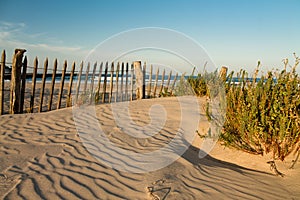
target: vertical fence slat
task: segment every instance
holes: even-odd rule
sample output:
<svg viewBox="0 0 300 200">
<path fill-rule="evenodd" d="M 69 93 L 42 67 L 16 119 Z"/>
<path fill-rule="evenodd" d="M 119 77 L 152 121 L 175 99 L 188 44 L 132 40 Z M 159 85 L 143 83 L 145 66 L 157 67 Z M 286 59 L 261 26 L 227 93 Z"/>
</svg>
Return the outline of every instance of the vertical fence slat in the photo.
<svg viewBox="0 0 300 200">
<path fill-rule="evenodd" d="M 101 62 L 99 71 L 98 80 L 98 86 L 96 94 L 97 95 L 96 98 L 96 102 L 97 104 L 100 100 L 100 92 L 101 84 L 102 74 L 103 62 Z"/>
<path fill-rule="evenodd" d="M 109 98 L 109 102 L 110 104 L 112 100 L 113 90 L 113 83 L 114 69 L 114 62 L 112 62 L 111 67 L 111 74 L 110 78 L 111 76 L 110 83 L 110 91 Z"/>
<path fill-rule="evenodd" d="M 42 86 L 40 94 L 40 101 L 39 112 L 42 112 L 43 104 L 43 100 L 44 94 L 45 84 L 47 72 L 48 64 L 48 59 L 47 57 L 44 63 L 44 68 L 42 80 Z"/>
<path fill-rule="evenodd" d="M 115 102 L 117 102 L 118 101 L 119 91 L 118 92 L 119 88 L 119 75 L 120 65 L 118 61 L 116 72 L 116 89 Z"/>
<path fill-rule="evenodd" d="M 143 74 L 143 70 L 141 65 L 141 61 L 136 61 L 134 62 L 133 63 L 133 67 L 135 79 L 135 84 L 136 88 L 135 91 L 136 95 L 136 99 L 142 99 L 143 97 L 143 78 L 144 80 Z"/>
<path fill-rule="evenodd" d="M 155 99 L 157 87 L 158 81 L 159 72 L 159 68 L 157 68 L 156 78 L 155 80 L 154 87 L 153 96 Z"/>
<path fill-rule="evenodd" d="M 51 83 L 50 94 L 48 106 L 48 111 L 51 111 L 52 107 L 52 103 L 54 90 L 55 82 L 57 67 L 57 59 L 55 59 L 54 64 L 53 70 L 52 73 L 52 79 Z"/>
<path fill-rule="evenodd" d="M 86 95 L 86 91 L 88 82 L 89 74 L 90 64 L 89 62 L 86 70 L 85 80 L 84 85 L 84 90 L 83 91 L 84 95 Z"/>
<path fill-rule="evenodd" d="M 172 71 L 170 71 L 167 81 L 166 88 L 168 93 L 169 90 L 169 88 L 170 80 L 172 75 Z"/>
<path fill-rule="evenodd" d="M 95 96 L 94 91 L 94 84 L 95 74 L 97 66 L 97 62 L 95 62 L 93 69 L 92 77 L 91 77 L 90 96 L 89 103 L 91 104 L 94 98 L 95 101 L 94 96 Z"/>
<path fill-rule="evenodd" d="M 221 80 L 225 83 L 226 81 L 228 68 L 224 66 L 222 66 L 222 67 L 219 74 Z M 256 78 L 255 76 L 254 81 Z"/>
<path fill-rule="evenodd" d="M 95 74 L 97 66 L 97 62 L 95 62 L 93 69 L 93 71 L 91 79 L 91 88 L 90 86 L 91 90 L 92 95 L 94 91 L 94 84 Z"/>
<path fill-rule="evenodd" d="M 23 113 L 24 111 L 24 100 L 25 96 L 26 82 L 27 66 L 27 56 L 25 56 L 23 66 L 21 81 L 21 89 L 20 104 L 20 113 Z"/>
<path fill-rule="evenodd" d="M 181 75 L 179 81 L 180 79 L 180 83 L 186 83 L 185 82 L 185 73 L 184 73 L 182 74 Z M 182 84 L 184 85 L 180 87 L 183 87 L 184 90 L 187 90 L 187 86 L 184 84 Z"/>
<path fill-rule="evenodd" d="M 16 63 L 15 65 L 16 60 L 15 62 L 16 57 L 15 59 L 16 56 L 14 55 L 12 64 L 11 77 L 10 83 L 11 81 L 10 88 L 10 108 L 9 113 L 11 114 L 15 113 L 13 111 L 13 105 L 14 91 L 15 77 L 16 71 L 15 73 L 16 66 L 15 68 Z"/>
<path fill-rule="evenodd" d="M 150 73 L 149 77 L 148 90 L 148 98 L 151 98 L 151 89 L 152 79 L 153 67 L 154 66 L 150 65 Z"/>
<path fill-rule="evenodd" d="M 59 92 L 57 107 L 57 109 L 60 109 L 61 107 L 61 98 L 62 100 L 64 86 L 65 74 L 67 67 L 67 61 L 65 60 L 64 64 L 61 78 L 61 82 Z"/>
<path fill-rule="evenodd" d="M 72 92 L 73 80 L 75 69 L 75 62 L 73 62 L 72 66 L 72 70 L 70 76 L 69 85 L 67 97 L 67 107 L 73 106 L 72 105 L 72 97 L 71 99 Z"/>
<path fill-rule="evenodd" d="M 145 93 L 146 89 L 146 81 L 145 83 L 146 75 L 146 62 L 144 62 L 144 65 L 142 71 L 143 69 L 142 73 L 143 73 L 142 85 L 143 83 L 142 88 L 142 98 L 145 98 L 146 96 L 146 91 Z"/>
<path fill-rule="evenodd" d="M 38 66 L 38 61 L 37 56 L 34 61 L 34 67 L 32 77 L 32 89 L 30 103 L 30 108 L 29 112 L 32 113 L 33 113 L 34 105 L 35 92 L 36 84 L 36 78 Z"/>
<path fill-rule="evenodd" d="M 165 74 L 165 70 L 164 68 L 162 75 L 161 85 L 160 89 L 159 96 L 161 96 L 164 86 L 164 78 Z"/>
<path fill-rule="evenodd" d="M 173 94 L 174 87 L 178 76 L 178 74 L 177 72 L 174 78 L 173 82 L 171 86 L 170 93 Z"/>
<path fill-rule="evenodd" d="M 128 77 L 129 65 L 127 61 L 126 66 L 126 72 L 125 87 L 125 98 L 127 102 L 128 99 Z"/>
<path fill-rule="evenodd" d="M 76 105 L 78 101 L 79 91 L 80 93 L 79 89 L 80 91 L 81 79 L 83 68 L 83 62 L 81 62 L 80 67 L 80 69 L 77 81 L 76 92 L 75 97 L 76 95 L 75 100 Z"/>
<path fill-rule="evenodd" d="M 120 97 L 120 101 L 123 101 L 123 86 L 124 76 L 123 78 L 124 74 L 124 62 L 122 62 L 121 71 L 121 86 L 120 90 L 121 96 Z"/>
<path fill-rule="evenodd" d="M 0 115 L 3 115 L 4 113 L 4 80 L 5 68 L 6 54 L 4 49 L 1 56 L 1 64 L 0 68 L 1 66 L 0 73 Z"/>
<path fill-rule="evenodd" d="M 21 75 L 22 61 L 24 52 L 26 52 L 26 50 L 24 49 L 15 49 L 15 52 L 13 60 L 11 78 L 10 99 L 10 113 L 12 114 L 19 113 L 20 97 L 21 92 L 20 89 Z"/>
<path fill-rule="evenodd" d="M 108 62 L 106 62 L 105 71 L 104 77 L 103 90 L 102 99 L 102 103 L 105 103 L 106 91 L 107 80 L 108 66 Z"/>
<path fill-rule="evenodd" d="M 131 66 L 131 87 L 130 100 L 133 101 L 133 97 L 134 85 L 133 86 L 134 80 L 134 74 L 133 63 Z"/>
</svg>

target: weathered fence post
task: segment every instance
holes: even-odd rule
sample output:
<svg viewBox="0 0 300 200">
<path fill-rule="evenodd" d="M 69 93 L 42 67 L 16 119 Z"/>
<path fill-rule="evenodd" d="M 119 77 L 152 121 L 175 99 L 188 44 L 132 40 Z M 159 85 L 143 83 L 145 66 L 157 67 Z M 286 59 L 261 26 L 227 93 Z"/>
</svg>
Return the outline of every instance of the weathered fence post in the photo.
<svg viewBox="0 0 300 200">
<path fill-rule="evenodd" d="M 129 65 L 127 61 L 126 66 L 126 71 L 125 86 L 125 96 L 126 102 L 128 99 L 128 75 L 129 77 L 128 73 L 129 69 Z"/>
<path fill-rule="evenodd" d="M 146 98 L 146 63 L 145 61 L 142 70 L 143 68 L 143 77 L 142 84 L 143 82 L 142 91 L 142 97 L 145 98 Z"/>
<path fill-rule="evenodd" d="M 121 97 L 120 101 L 123 101 L 123 85 L 124 77 L 123 79 L 124 73 L 124 62 L 122 62 L 121 73 L 121 89 L 120 94 L 121 92 Z"/>
<path fill-rule="evenodd" d="M 131 65 L 131 71 L 130 69 L 131 73 L 131 85 L 130 96 L 130 100 L 133 101 L 133 97 L 134 83 L 134 68 L 132 63 Z"/>
<path fill-rule="evenodd" d="M 100 94 L 101 84 L 102 74 L 103 62 L 101 62 L 99 71 L 98 80 L 98 86 L 96 94 L 95 103 L 99 103 L 100 101 Z"/>
<path fill-rule="evenodd" d="M 4 81 L 5 67 L 6 55 L 5 50 L 3 50 L 1 58 L 0 79 L 0 115 L 4 114 Z"/>
<path fill-rule="evenodd" d="M 143 70 L 141 65 L 141 61 L 135 61 L 134 63 L 133 61 L 134 75 L 135 73 L 136 83 L 136 99 L 143 99 L 144 97 L 145 92 L 143 91 L 144 89 L 144 75 Z"/>
<path fill-rule="evenodd" d="M 80 91 L 81 79 L 83 67 L 83 60 L 80 65 L 80 68 L 78 76 L 76 89 L 75 98 L 75 104 L 78 104 L 78 99 Z"/>
<path fill-rule="evenodd" d="M 58 99 L 57 108 L 58 109 L 62 108 L 61 107 L 61 102 L 63 94 L 64 85 L 65 75 L 67 67 L 67 63 L 66 59 L 63 66 L 63 70 L 62 73 L 60 86 Z"/>
<path fill-rule="evenodd" d="M 52 73 L 52 79 L 51 83 L 50 94 L 48 106 L 48 111 L 51 111 L 52 107 L 53 96 L 55 83 L 56 74 L 57 66 L 57 59 L 55 59 L 54 64 L 53 70 Z"/>
<path fill-rule="evenodd" d="M 86 69 L 85 81 L 84 84 L 83 94 L 86 95 L 87 86 L 88 82 L 89 76 L 90 63 L 89 61 Z"/>
<path fill-rule="evenodd" d="M 175 86 L 178 75 L 178 74 L 177 72 L 174 78 L 173 82 L 171 86 L 170 92 L 173 96 L 173 91 Z"/>
<path fill-rule="evenodd" d="M 159 68 L 157 68 L 156 76 L 154 86 L 153 96 L 155 99 L 157 87 L 158 81 L 159 72 Z"/>
<path fill-rule="evenodd" d="M 150 68 L 149 83 L 148 83 L 149 85 L 148 88 L 149 86 L 148 91 L 148 98 L 151 98 L 151 91 L 152 79 L 153 67 L 151 64 Z"/>
<path fill-rule="evenodd" d="M 69 86 L 67 97 L 67 107 L 73 106 L 72 105 L 72 96 L 71 98 L 72 92 L 73 80 L 75 69 L 75 62 L 73 62 L 72 66 L 72 70 L 70 75 Z"/>
<path fill-rule="evenodd" d="M 26 88 L 26 80 L 27 64 L 27 56 L 25 56 L 23 64 L 22 76 L 21 79 L 22 79 L 21 82 L 21 90 L 20 105 L 20 113 L 23 113 L 24 107 L 25 90 Z"/>
<path fill-rule="evenodd" d="M 44 68 L 42 80 L 42 86 L 40 94 L 40 101 L 39 112 L 42 112 L 43 106 L 43 101 L 44 95 L 45 85 L 47 73 L 48 65 L 48 59 L 47 57 L 44 63 Z"/>
<path fill-rule="evenodd" d="M 119 76 L 120 64 L 118 61 L 116 72 L 116 89 L 115 102 L 119 101 L 118 100 L 119 86 L 118 87 L 119 81 Z"/>
<path fill-rule="evenodd" d="M 164 82 L 165 74 L 165 70 L 164 68 L 162 75 L 161 85 L 160 90 L 158 96 L 159 94 L 159 97 L 162 95 L 164 87 Z"/>
<path fill-rule="evenodd" d="M 97 66 L 97 62 L 95 62 L 94 65 L 91 79 L 90 92 L 92 94 L 94 93 L 94 83 L 96 70 Z M 94 95 L 90 95 L 92 96 Z"/>
<path fill-rule="evenodd" d="M 167 91 L 165 92 L 169 92 L 169 86 L 172 74 L 172 71 L 170 71 L 167 81 L 166 87 Z"/>
<path fill-rule="evenodd" d="M 224 66 L 223 65 L 220 71 L 220 74 L 219 74 L 222 81 L 225 83 L 226 81 L 228 68 Z"/>
<path fill-rule="evenodd" d="M 19 113 L 20 97 L 21 92 L 20 91 L 21 73 L 22 64 L 23 54 L 27 51 L 24 49 L 15 49 L 15 53 L 13 58 L 12 69 L 11 79 L 10 98 L 10 113 L 12 114 Z"/>
<path fill-rule="evenodd" d="M 102 98 L 102 103 L 105 103 L 106 93 L 107 78 L 108 68 L 108 62 L 106 62 L 105 70 L 104 77 L 103 89 Z"/>
<path fill-rule="evenodd" d="M 36 57 L 34 61 L 34 67 L 32 77 L 32 90 L 30 102 L 30 113 L 33 113 L 34 107 L 35 92 L 36 84 L 37 69 L 38 67 L 38 58 Z"/>
<path fill-rule="evenodd" d="M 89 104 L 92 104 L 90 103 L 95 102 L 95 98 L 93 97 L 95 97 L 94 90 L 94 82 L 97 65 L 97 62 L 94 63 L 94 64 L 92 76 L 91 78 L 90 91 Z"/>
<path fill-rule="evenodd" d="M 111 72 L 110 76 L 111 80 L 110 78 L 110 89 L 109 98 L 109 102 L 110 104 L 112 100 L 113 90 L 113 83 L 114 69 L 114 62 L 112 62 L 111 66 L 111 70 L 110 74 Z"/>
</svg>

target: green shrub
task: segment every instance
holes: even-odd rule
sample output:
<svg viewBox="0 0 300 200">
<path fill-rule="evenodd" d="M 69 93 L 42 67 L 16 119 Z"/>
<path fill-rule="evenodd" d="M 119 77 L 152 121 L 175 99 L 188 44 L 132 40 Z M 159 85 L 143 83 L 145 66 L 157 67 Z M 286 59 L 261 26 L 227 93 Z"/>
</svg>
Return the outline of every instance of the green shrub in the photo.
<svg viewBox="0 0 300 200">
<path fill-rule="evenodd" d="M 259 81 L 249 81 L 246 71 L 241 71 L 238 75 L 239 84 L 234 84 L 232 80 L 233 72 L 228 77 L 226 86 L 227 98 L 227 104 L 226 117 L 222 133 L 220 138 L 225 145 L 229 145 L 244 151 L 255 154 L 262 154 L 273 153 L 273 159 L 279 159 L 283 161 L 291 152 L 299 150 L 300 130 L 300 80 L 295 70 L 297 64 L 299 63 L 297 57 L 296 64 L 289 73 L 286 68 L 279 73 L 273 72 L 268 72 L 266 77 L 262 76 Z"/>
<path fill-rule="evenodd" d="M 219 116 L 219 120 L 220 124 L 224 122 L 222 131 L 219 139 L 224 145 L 231 146 L 249 153 L 262 155 L 272 153 L 274 159 L 284 160 L 286 156 L 294 152 L 299 154 L 300 148 L 300 78 L 296 72 L 296 68 L 300 61 L 299 57 L 295 56 L 296 60 L 295 65 L 288 71 L 288 63 L 287 58 L 284 62 L 284 68 L 281 72 L 275 71 L 271 71 L 257 80 L 259 63 L 256 71 L 252 79 L 249 78 L 247 72 L 243 70 L 236 74 L 232 71 L 227 77 L 227 81 L 225 85 L 226 96 L 221 94 L 223 89 L 221 84 L 225 84 L 219 78 L 217 72 L 200 74 L 196 77 L 190 76 L 187 81 L 194 91 L 196 95 L 209 97 L 205 106 L 205 112 L 210 121 L 216 112 L 212 113 L 211 108 L 216 106 L 211 105 L 212 99 L 217 98 L 217 102 L 226 104 L 216 107 L 221 108 L 226 108 L 226 116 L 224 120 Z M 226 100 L 220 99 L 225 96 Z"/>
<path fill-rule="evenodd" d="M 194 95 L 194 93 L 193 89 L 189 83 L 185 78 L 185 74 L 186 73 L 182 74 L 179 81 L 177 82 L 173 92 L 174 97 L 175 96 L 181 96 L 190 95 Z"/>
<path fill-rule="evenodd" d="M 167 87 L 163 87 L 162 90 L 158 96 L 159 97 L 169 97 L 174 96 L 172 92 L 169 91 Z"/>
<path fill-rule="evenodd" d="M 206 81 L 204 76 L 199 73 L 197 77 L 194 78 L 193 76 L 188 77 L 187 81 L 193 89 L 196 95 L 199 96 L 203 96 L 207 95 L 207 86 Z"/>
</svg>

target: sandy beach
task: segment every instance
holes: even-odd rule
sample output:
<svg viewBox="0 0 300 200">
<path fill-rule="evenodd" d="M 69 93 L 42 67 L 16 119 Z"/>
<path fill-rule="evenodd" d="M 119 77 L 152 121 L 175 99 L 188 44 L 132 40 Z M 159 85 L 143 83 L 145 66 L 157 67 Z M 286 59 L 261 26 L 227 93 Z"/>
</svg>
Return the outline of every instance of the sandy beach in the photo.
<svg viewBox="0 0 300 200">
<path fill-rule="evenodd" d="M 115 170 L 94 157 L 90 153 L 83 144 L 82 138 L 78 133 L 74 121 L 72 107 L 49 112 L 29 114 L 9 115 L 0 116 L 0 199 L 136 199 L 300 199 L 300 165 L 299 161 L 292 170 L 287 169 L 288 161 L 279 166 L 286 177 L 280 177 L 273 175 L 267 163 L 268 157 L 256 156 L 224 147 L 217 143 L 212 151 L 205 157 L 201 159 L 197 156 L 203 140 L 196 136 L 192 144 L 183 155 L 174 162 L 166 167 L 146 173 L 132 173 Z M 157 104 L 164 106 L 168 117 L 163 127 L 155 136 L 150 139 L 133 138 L 123 133 L 114 120 L 111 103 L 95 106 L 96 118 L 107 138 L 117 146 L 134 152 L 153 151 L 168 143 L 169 139 L 175 137 L 178 121 L 178 101 L 173 97 L 129 102 L 130 114 L 134 123 L 144 126 L 151 121 L 148 111 L 152 105 Z M 198 128 L 199 133 L 206 134 L 209 124 L 202 116 Z M 94 120 L 90 116 L 80 115 L 88 128 L 90 122 Z M 198 115 L 205 116 L 204 111 L 200 109 Z M 205 102 L 200 98 L 200 103 Z M 135 131 L 133 126 L 129 126 Z"/>
</svg>

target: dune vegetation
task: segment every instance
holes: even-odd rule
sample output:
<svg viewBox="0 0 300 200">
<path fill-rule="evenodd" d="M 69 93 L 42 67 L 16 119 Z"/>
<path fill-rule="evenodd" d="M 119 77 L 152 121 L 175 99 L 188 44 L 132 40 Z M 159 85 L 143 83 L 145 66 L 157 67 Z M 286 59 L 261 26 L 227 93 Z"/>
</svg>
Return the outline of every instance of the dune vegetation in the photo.
<svg viewBox="0 0 300 200">
<path fill-rule="evenodd" d="M 274 160 L 279 160 L 283 161 L 286 157 L 293 153 L 298 159 L 300 150 L 300 78 L 296 71 L 296 68 L 300 61 L 299 57 L 294 56 L 296 60 L 293 66 L 289 65 L 288 60 L 284 60 L 284 68 L 282 71 L 276 70 L 270 71 L 258 77 L 259 69 L 259 62 L 255 73 L 250 77 L 244 69 L 237 73 L 234 72 L 228 73 L 225 85 L 226 97 L 226 115 L 221 133 L 219 139 L 224 145 L 233 147 L 252 154 L 258 154 L 263 155 L 271 153 Z M 188 80 L 196 95 L 201 96 L 209 95 L 210 91 L 206 84 L 207 80 L 206 75 L 199 74 L 197 77 L 190 76 Z M 210 113 L 207 112 L 208 119 L 211 118 Z"/>
</svg>

